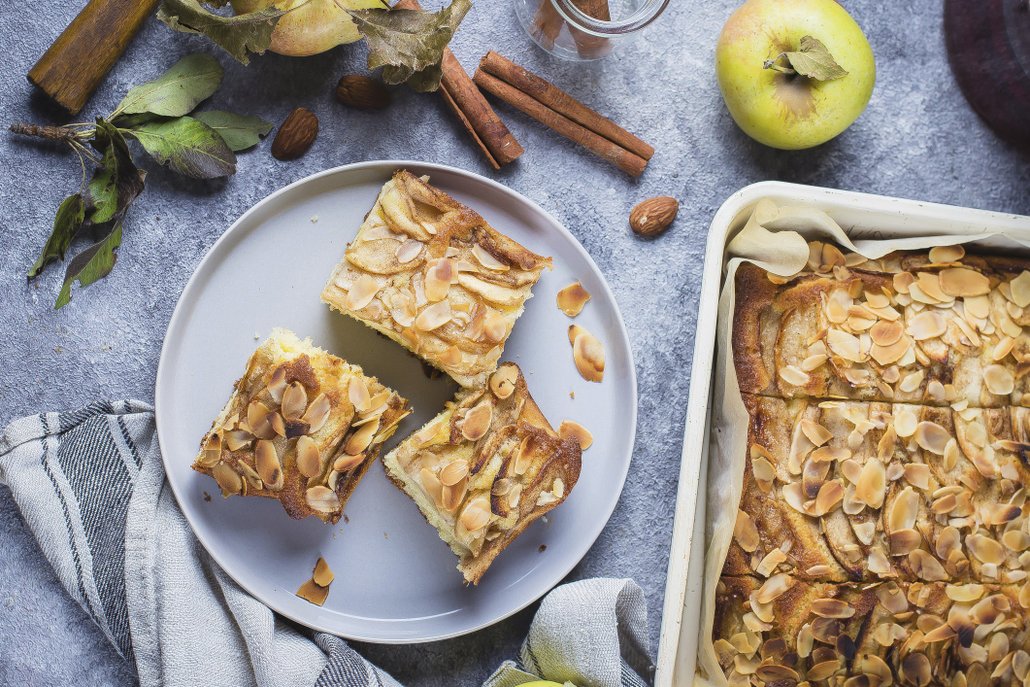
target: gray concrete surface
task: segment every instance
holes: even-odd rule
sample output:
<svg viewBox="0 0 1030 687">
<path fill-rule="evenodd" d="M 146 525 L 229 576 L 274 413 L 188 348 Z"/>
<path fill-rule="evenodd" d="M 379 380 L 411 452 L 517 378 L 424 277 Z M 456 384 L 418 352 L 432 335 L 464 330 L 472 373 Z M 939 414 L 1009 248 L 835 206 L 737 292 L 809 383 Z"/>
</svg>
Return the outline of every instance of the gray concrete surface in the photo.
<svg viewBox="0 0 1030 687">
<path fill-rule="evenodd" d="M 655 144 L 658 151 L 647 173 L 635 182 L 509 109 L 498 108 L 527 150 L 521 161 L 498 175 L 489 171 L 437 97 L 398 92 L 394 106 L 379 115 L 348 111 L 333 101 L 330 92 L 340 74 L 364 70 L 364 49 L 352 46 L 303 60 L 268 55 L 243 68 L 222 55 L 227 80 L 211 104 L 279 121 L 294 106 L 307 105 L 321 117 L 321 134 L 307 157 L 287 164 L 270 158 L 268 143 L 240 157 L 239 174 L 225 182 L 190 182 L 148 163 L 147 189 L 130 214 L 117 267 L 109 278 L 81 292 L 59 313 L 50 309 L 64 269 L 53 269 L 29 285 L 23 275 L 41 247 L 58 201 L 78 183 L 76 159 L 55 147 L 0 136 L 3 257 L 0 277 L 0 422 L 34 411 L 74 407 L 99 397 L 150 399 L 163 333 L 181 288 L 207 249 L 235 218 L 267 193 L 313 172 L 357 160 L 407 157 L 449 163 L 492 176 L 529 196 L 566 223 L 603 269 L 622 307 L 634 346 L 640 381 L 640 424 L 632 471 L 619 507 L 605 531 L 572 576 L 632 576 L 648 594 L 652 647 L 657 645 L 704 242 L 711 217 L 727 194 L 762 179 L 778 179 L 1030 214 L 1030 159 L 999 142 L 966 105 L 949 71 L 944 51 L 940 2 L 928 0 L 900 3 L 848 0 L 844 3 L 868 33 L 878 60 L 879 78 L 868 111 L 837 141 L 807 152 L 781 153 L 754 144 L 736 129 L 721 103 L 711 67 L 718 30 L 738 0 L 675 0 L 661 21 L 601 64 L 584 66 L 555 62 L 533 46 L 517 26 L 509 3 L 483 1 L 471 12 L 454 43 L 455 52 L 468 67 L 490 48 L 522 61 Z M 136 679 L 78 607 L 67 599 L 4 489 L 0 489 L 0 683 L 27 685 L 132 685 Z M 476 685 L 503 659 L 514 655 L 533 611 L 529 610 L 473 637 L 413 647 L 361 646 L 362 653 L 410 685 Z M 0 6 L 0 110 L 3 121 L 48 121 L 54 115 L 24 80 L 25 72 L 83 4 L 80 0 Z M 109 111 L 128 87 L 159 73 L 183 54 L 212 47 L 150 21 L 88 106 L 85 115 Z M 678 196 L 683 206 L 672 230 L 656 240 L 638 240 L 625 225 L 628 210 L 635 202 L 658 193 Z"/>
</svg>

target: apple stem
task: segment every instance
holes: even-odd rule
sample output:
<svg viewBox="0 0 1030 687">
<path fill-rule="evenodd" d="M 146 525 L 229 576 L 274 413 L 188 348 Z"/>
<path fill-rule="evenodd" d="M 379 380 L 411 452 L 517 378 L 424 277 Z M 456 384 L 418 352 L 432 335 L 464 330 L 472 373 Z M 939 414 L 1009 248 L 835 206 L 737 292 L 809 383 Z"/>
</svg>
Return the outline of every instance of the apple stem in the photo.
<svg viewBox="0 0 1030 687">
<path fill-rule="evenodd" d="M 775 59 L 764 61 L 763 66 L 766 69 L 771 69 L 778 72 L 789 75 L 796 75 L 798 71 L 788 66 L 784 66 L 777 63 L 779 56 Z"/>
</svg>

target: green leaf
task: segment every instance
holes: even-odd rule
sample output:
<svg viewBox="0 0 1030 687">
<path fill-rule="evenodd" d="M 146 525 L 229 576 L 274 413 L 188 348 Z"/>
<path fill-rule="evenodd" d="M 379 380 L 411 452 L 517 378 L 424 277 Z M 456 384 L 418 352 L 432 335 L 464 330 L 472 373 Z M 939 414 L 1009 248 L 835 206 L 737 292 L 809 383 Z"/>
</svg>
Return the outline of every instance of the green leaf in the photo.
<svg viewBox="0 0 1030 687">
<path fill-rule="evenodd" d="M 800 42 L 800 49 L 796 51 L 790 51 L 782 53 L 772 60 L 767 60 L 763 66 L 788 73 L 795 73 L 805 77 L 823 81 L 838 79 L 849 74 L 835 60 L 822 42 L 811 36 L 803 36 Z M 785 68 L 776 63 L 783 57 L 789 62 L 790 68 Z"/>
<path fill-rule="evenodd" d="M 391 84 L 407 83 L 415 91 L 435 91 L 439 86 L 441 73 L 440 66 L 444 51 L 458 26 L 471 6 L 471 0 L 453 0 L 449 6 L 435 13 L 418 10 L 349 10 L 361 34 L 366 38 L 369 48 L 368 65 L 370 69 L 383 67 L 382 75 L 385 82 Z"/>
<path fill-rule="evenodd" d="M 125 139 L 113 125 L 98 117 L 96 133 L 91 143 L 103 156 L 88 186 L 89 212 L 88 220 L 92 224 L 99 225 L 110 221 L 116 217 L 122 215 L 144 188 L 145 172 L 137 168 L 130 155 Z"/>
<path fill-rule="evenodd" d="M 227 17 L 208 11 L 196 0 L 163 0 L 157 18 L 174 30 L 206 36 L 243 64 L 249 64 L 249 53 L 264 53 L 270 44 L 272 31 L 285 12 L 272 7 L 253 12 Z"/>
<path fill-rule="evenodd" d="M 38 275 L 46 265 L 55 260 L 63 259 L 66 251 L 72 240 L 83 224 L 85 216 L 85 202 L 81 194 L 77 193 L 66 198 L 59 207 L 55 217 L 51 233 L 40 255 L 28 272 L 28 278 L 32 279 Z"/>
<path fill-rule="evenodd" d="M 193 114 L 193 116 L 214 130 L 234 153 L 255 146 L 261 138 L 269 133 L 273 125 L 259 118 L 221 111 L 204 111 Z"/>
<path fill-rule="evenodd" d="M 72 284 L 76 281 L 84 288 L 109 274 L 116 261 L 116 250 L 120 246 L 122 237 L 122 225 L 120 219 L 113 224 L 110 232 L 102 239 L 75 256 L 68 265 L 66 272 L 65 279 L 55 304 L 55 309 L 59 309 L 70 301 Z"/>
<path fill-rule="evenodd" d="M 155 80 L 133 87 L 118 106 L 114 112 L 127 114 L 146 113 L 175 117 L 188 114 L 202 101 L 212 95 L 221 83 L 223 72 L 222 68 L 215 58 L 206 54 L 195 54 L 186 56 Z"/>
<path fill-rule="evenodd" d="M 130 131 L 150 156 L 160 163 L 181 174 L 202 179 L 221 177 L 236 173 L 236 157 L 218 133 L 206 124 L 191 117 L 180 117 L 175 119 L 146 123 Z"/>
</svg>

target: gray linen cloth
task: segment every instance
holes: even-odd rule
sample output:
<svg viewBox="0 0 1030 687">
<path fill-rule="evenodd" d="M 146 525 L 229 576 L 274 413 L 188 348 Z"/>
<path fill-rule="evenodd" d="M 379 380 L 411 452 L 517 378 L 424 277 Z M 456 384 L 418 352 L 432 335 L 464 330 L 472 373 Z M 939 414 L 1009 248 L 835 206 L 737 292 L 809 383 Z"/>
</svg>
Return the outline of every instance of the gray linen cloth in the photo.
<svg viewBox="0 0 1030 687">
<path fill-rule="evenodd" d="M 194 536 L 165 482 L 152 407 L 139 401 L 97 402 L 72 412 L 39 414 L 12 421 L 0 438 L 0 483 L 7 484 L 24 518 L 66 590 L 92 618 L 122 656 L 134 664 L 143 687 L 208 685 L 400 687 L 390 675 L 371 664 L 336 636 L 305 630 L 282 618 L 246 593 L 213 562 Z M 521 665 L 507 660 L 486 682 L 491 687 L 511 687 L 527 680 L 544 678 L 586 687 L 639 687 L 652 668 L 647 652 L 646 609 L 641 589 L 631 580 L 595 579 L 558 586 L 544 599 L 521 651 Z"/>
</svg>

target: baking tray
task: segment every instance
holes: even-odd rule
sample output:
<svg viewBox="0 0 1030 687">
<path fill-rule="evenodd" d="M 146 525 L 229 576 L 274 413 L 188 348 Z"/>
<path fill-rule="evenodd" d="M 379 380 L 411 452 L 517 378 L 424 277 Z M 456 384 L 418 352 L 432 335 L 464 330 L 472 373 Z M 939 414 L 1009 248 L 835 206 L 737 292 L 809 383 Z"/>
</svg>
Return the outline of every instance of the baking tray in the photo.
<svg viewBox="0 0 1030 687">
<path fill-rule="evenodd" d="M 875 239 L 940 234 L 1004 234 L 1030 241 L 1030 217 L 875 195 L 778 182 L 761 182 L 743 188 L 729 197 L 714 216 L 707 240 L 694 347 L 686 423 L 655 680 L 656 687 L 691 685 L 695 678 L 704 554 L 704 535 L 709 419 L 717 323 L 717 310 L 728 241 L 742 227 L 757 202 L 765 197 L 781 205 L 802 205 L 826 211 L 853 239 Z M 998 247 L 999 243 L 987 236 L 979 245 Z"/>
</svg>

